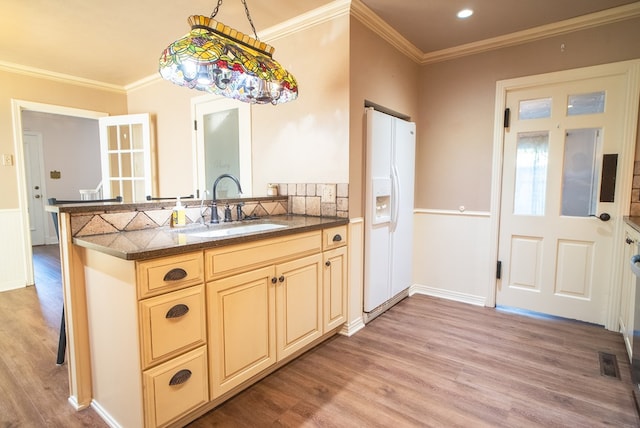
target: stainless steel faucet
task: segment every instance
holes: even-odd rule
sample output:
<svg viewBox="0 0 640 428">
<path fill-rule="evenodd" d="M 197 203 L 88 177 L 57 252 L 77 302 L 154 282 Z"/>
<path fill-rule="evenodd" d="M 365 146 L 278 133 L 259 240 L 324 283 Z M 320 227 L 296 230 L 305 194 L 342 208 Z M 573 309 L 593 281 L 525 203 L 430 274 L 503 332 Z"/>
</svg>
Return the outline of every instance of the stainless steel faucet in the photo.
<svg viewBox="0 0 640 428">
<path fill-rule="evenodd" d="M 228 178 L 232 180 L 236 184 L 238 193 L 239 195 L 243 194 L 239 180 L 234 176 L 230 174 L 223 174 L 216 178 L 213 185 L 212 205 L 211 212 L 212 210 L 211 219 L 211 223 L 216 223 L 216 224 L 220 222 L 219 216 L 217 210 L 217 186 L 220 181 L 224 178 Z M 225 217 L 224 221 L 227 222 L 231 221 L 230 211 L 228 216 L 225 211 Z M 227 204 L 226 208 L 229 209 Z"/>
</svg>

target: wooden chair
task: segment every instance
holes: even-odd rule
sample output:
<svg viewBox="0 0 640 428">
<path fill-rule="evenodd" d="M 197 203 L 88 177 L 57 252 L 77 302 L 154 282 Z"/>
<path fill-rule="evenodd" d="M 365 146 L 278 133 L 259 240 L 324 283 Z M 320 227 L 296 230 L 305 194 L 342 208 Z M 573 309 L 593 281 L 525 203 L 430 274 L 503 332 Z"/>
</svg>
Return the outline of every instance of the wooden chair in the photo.
<svg viewBox="0 0 640 428">
<path fill-rule="evenodd" d="M 63 306 L 59 339 L 56 364 L 59 365 L 63 364 L 65 359 L 66 345 L 66 331 L 64 309 L 64 303 Z M 55 198 L 49 198 L 48 201 L 49 205 L 74 204 L 85 203 L 83 204 L 109 202 L 122 202 L 122 196 L 118 196 L 110 199 L 90 200 L 59 200 Z M 52 211 L 51 213 L 57 238 L 60 240 L 58 222 L 58 213 Z"/>
</svg>

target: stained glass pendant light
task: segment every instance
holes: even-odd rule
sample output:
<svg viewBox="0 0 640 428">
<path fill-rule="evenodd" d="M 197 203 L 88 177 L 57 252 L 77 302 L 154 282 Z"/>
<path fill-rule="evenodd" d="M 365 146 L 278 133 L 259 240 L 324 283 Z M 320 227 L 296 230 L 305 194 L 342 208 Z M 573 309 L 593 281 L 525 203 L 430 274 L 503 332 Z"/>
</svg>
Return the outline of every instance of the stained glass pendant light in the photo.
<svg viewBox="0 0 640 428">
<path fill-rule="evenodd" d="M 210 17 L 195 14 L 187 19 L 192 29 L 189 33 L 172 43 L 163 51 L 159 61 L 159 72 L 163 78 L 181 86 L 217 94 L 245 102 L 262 104 L 271 103 L 275 105 L 294 100 L 298 97 L 298 86 L 295 78 L 276 61 L 272 57 L 274 48 L 263 42 L 259 41 L 245 0 L 241 0 L 255 37 L 251 37 L 213 19 L 223 1 L 219 0 L 217 5 Z"/>
</svg>

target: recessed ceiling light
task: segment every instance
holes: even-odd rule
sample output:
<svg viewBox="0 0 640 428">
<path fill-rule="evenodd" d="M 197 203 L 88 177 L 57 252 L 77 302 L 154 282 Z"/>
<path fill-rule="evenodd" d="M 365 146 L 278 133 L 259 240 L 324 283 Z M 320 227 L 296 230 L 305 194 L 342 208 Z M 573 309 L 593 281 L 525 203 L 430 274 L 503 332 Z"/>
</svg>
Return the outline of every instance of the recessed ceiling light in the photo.
<svg viewBox="0 0 640 428">
<path fill-rule="evenodd" d="M 457 17 L 462 19 L 467 18 L 473 15 L 473 10 L 469 9 L 462 9 L 464 10 L 460 10 L 457 14 Z"/>
</svg>

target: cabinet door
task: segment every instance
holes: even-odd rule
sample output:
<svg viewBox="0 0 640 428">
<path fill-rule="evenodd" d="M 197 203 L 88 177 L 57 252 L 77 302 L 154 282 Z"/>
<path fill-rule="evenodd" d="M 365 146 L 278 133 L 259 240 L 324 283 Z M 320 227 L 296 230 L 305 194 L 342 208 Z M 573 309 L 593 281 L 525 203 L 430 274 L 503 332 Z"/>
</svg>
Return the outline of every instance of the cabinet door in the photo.
<svg viewBox="0 0 640 428">
<path fill-rule="evenodd" d="M 275 333 L 275 286 L 271 283 L 274 278 L 274 268 L 271 266 L 207 283 L 207 296 L 210 325 L 209 333 L 210 353 L 211 393 L 212 399 L 230 390 L 276 362 Z"/>
<path fill-rule="evenodd" d="M 323 292 L 323 309 L 324 331 L 325 333 L 340 326 L 346 322 L 347 302 L 347 247 L 341 247 L 324 253 Z"/>
<path fill-rule="evenodd" d="M 322 257 L 320 253 L 275 266 L 278 280 L 276 289 L 277 339 L 277 353 L 278 361 L 286 357 L 318 338 L 322 335 L 322 273 L 321 269 Z"/>
</svg>

